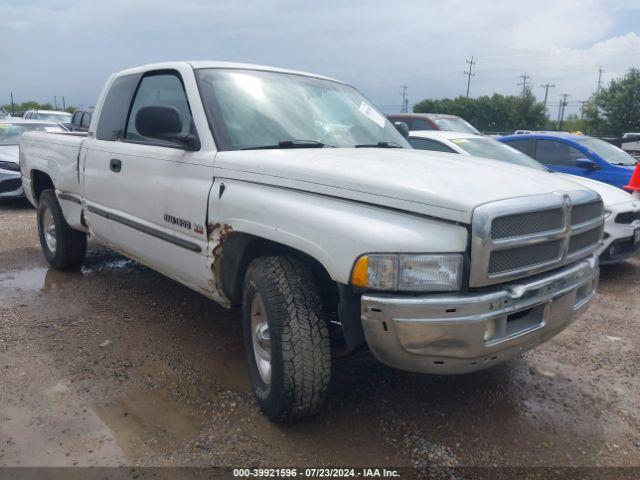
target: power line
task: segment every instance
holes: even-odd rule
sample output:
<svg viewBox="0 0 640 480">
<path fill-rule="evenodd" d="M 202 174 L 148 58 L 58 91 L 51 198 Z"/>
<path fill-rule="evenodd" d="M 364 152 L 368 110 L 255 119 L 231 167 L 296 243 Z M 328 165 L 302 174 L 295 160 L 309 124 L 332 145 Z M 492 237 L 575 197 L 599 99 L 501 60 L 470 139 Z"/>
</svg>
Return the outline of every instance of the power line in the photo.
<svg viewBox="0 0 640 480">
<path fill-rule="evenodd" d="M 521 74 L 519 78 L 522 78 L 522 82 L 519 82 L 518 85 L 522 85 L 522 96 L 525 96 L 527 89 L 527 82 L 531 77 L 525 72 L 522 76 Z"/>
<path fill-rule="evenodd" d="M 472 56 L 470 60 L 465 60 L 465 61 L 469 66 L 469 68 L 467 72 L 466 69 L 463 73 L 468 76 L 467 88 L 466 93 L 466 98 L 470 97 L 469 96 L 470 84 L 471 77 L 476 75 L 472 72 L 473 64 L 474 66 L 477 62 L 474 61 L 474 56 Z"/>
<path fill-rule="evenodd" d="M 545 113 L 547 109 L 547 104 L 548 94 L 549 88 L 555 88 L 555 84 L 547 83 L 540 86 L 543 88 L 545 88 L 544 105 Z"/>
</svg>

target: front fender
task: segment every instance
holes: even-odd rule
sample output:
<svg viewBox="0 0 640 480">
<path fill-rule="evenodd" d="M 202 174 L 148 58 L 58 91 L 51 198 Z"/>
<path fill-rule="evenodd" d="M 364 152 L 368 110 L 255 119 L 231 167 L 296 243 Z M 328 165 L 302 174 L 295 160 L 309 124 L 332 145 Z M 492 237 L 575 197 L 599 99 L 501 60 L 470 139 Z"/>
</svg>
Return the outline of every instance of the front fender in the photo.
<svg viewBox="0 0 640 480">
<path fill-rule="evenodd" d="M 218 254 L 225 235 L 228 231 L 242 232 L 283 244 L 306 253 L 322 264 L 333 280 L 348 285 L 353 263 L 362 254 L 380 252 L 435 253 L 464 252 L 467 245 L 467 229 L 461 225 L 377 206 L 285 188 L 221 178 L 217 178 L 210 199 L 208 222 L 211 230 L 210 255 L 214 257 Z"/>
</svg>

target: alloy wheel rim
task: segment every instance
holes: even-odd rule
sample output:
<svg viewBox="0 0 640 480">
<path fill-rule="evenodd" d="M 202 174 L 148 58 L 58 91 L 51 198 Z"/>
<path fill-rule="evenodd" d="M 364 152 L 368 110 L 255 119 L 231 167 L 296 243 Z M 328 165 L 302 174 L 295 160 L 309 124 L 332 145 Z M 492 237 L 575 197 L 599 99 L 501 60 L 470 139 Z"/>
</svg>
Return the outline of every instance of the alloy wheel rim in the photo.
<svg viewBox="0 0 640 480">
<path fill-rule="evenodd" d="M 43 212 L 43 218 L 42 225 L 45 241 L 48 248 L 52 253 L 55 253 L 57 245 L 56 231 L 55 222 L 51 211 L 47 206 Z"/>
<path fill-rule="evenodd" d="M 251 310 L 251 331 L 253 350 L 255 360 L 258 371 L 262 380 L 265 384 L 269 384 L 271 379 L 271 346 L 267 314 L 262 298 L 260 294 L 255 294 L 252 301 Z"/>
</svg>

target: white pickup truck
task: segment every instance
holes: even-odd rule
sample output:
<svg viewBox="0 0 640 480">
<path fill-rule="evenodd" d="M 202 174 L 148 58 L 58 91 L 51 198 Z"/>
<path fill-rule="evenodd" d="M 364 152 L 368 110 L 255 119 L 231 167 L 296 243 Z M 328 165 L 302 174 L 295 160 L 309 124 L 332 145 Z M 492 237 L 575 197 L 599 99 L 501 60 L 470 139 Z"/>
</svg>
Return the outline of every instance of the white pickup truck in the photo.
<svg viewBox="0 0 640 480">
<path fill-rule="evenodd" d="M 245 348 L 255 397 L 268 418 L 279 421 L 312 414 L 320 408 L 330 383 L 332 354 L 354 351 L 365 344 L 380 361 L 396 368 L 435 374 L 457 374 L 483 369 L 520 354 L 559 333 L 593 298 L 599 275 L 595 253 L 602 239 L 603 205 L 598 194 L 561 178 L 531 170 L 525 178 L 520 167 L 478 159 L 477 163 L 413 150 L 402 135 L 355 89 L 338 81 L 306 73 L 256 66 L 210 62 L 180 62 L 151 65 L 119 72 L 110 78 L 98 101 L 88 134 L 27 133 L 23 137 L 20 150 L 24 191 L 36 208 L 43 254 L 55 269 L 79 268 L 85 256 L 87 236 L 188 286 L 226 306 L 241 306 Z"/>
</svg>

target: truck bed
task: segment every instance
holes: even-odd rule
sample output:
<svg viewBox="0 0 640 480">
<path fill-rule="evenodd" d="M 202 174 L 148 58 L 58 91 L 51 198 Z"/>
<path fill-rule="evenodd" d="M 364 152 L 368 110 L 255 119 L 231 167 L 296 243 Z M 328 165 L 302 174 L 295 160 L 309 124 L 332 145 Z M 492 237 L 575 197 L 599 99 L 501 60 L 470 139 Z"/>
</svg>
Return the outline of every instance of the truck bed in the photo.
<svg viewBox="0 0 640 480">
<path fill-rule="evenodd" d="M 87 134 L 78 132 L 66 132 L 62 133 L 44 132 L 27 132 L 22 136 L 20 144 L 20 159 L 23 183 L 27 197 L 35 205 L 35 200 L 32 194 L 31 184 L 34 169 L 47 174 L 53 181 L 58 191 L 80 195 L 80 188 L 78 170 L 80 150 Z"/>
</svg>

